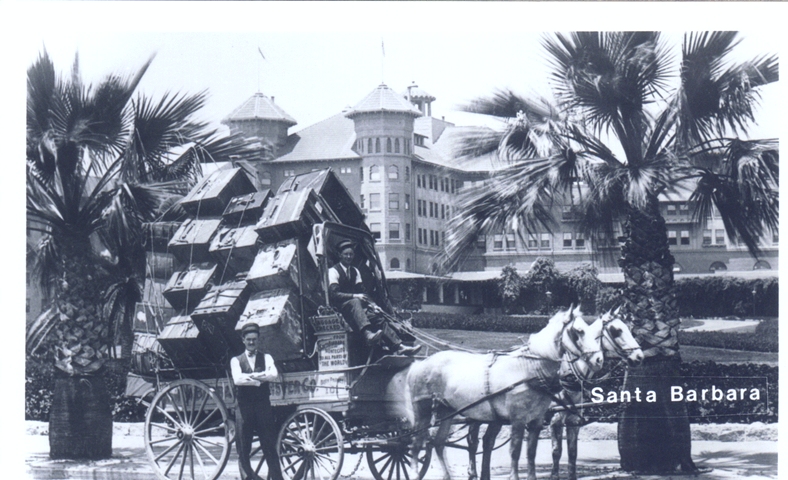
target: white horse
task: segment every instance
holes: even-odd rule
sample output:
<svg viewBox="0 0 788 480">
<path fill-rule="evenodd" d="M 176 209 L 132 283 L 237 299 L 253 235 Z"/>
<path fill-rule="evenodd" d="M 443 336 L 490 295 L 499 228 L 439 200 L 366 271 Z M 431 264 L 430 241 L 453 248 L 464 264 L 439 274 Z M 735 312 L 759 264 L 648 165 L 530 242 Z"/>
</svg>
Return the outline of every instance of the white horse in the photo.
<svg viewBox="0 0 788 480">
<path fill-rule="evenodd" d="M 574 411 L 564 410 L 556 413 L 550 421 L 553 462 L 551 476 L 552 480 L 559 480 L 559 462 L 562 455 L 562 436 L 564 425 L 566 425 L 568 464 L 568 480 L 577 480 L 576 467 L 578 435 L 583 419 Z M 609 353 L 625 360 L 628 366 L 638 366 L 643 360 L 644 356 L 641 348 L 632 335 L 629 327 L 618 317 L 619 309 L 612 313 L 607 311 L 600 319 L 603 325 L 602 348 L 605 353 Z M 561 383 L 566 386 L 561 393 L 560 397 L 565 404 L 576 405 L 582 402 L 583 393 L 581 385 L 574 377 L 570 366 L 562 364 L 559 375 L 563 380 L 565 376 L 570 376 L 569 380 Z"/>
<path fill-rule="evenodd" d="M 604 353 L 616 356 L 624 360 L 631 366 L 639 365 L 643 359 L 643 353 L 639 345 L 632 335 L 629 327 L 618 317 L 619 309 L 614 312 L 607 312 L 592 324 L 602 328 L 601 346 Z M 577 440 L 580 427 L 581 419 L 574 411 L 564 410 L 553 415 L 551 422 L 553 465 L 551 478 L 555 480 L 558 476 L 559 463 L 562 453 L 562 442 L 563 426 L 567 425 L 567 443 L 569 470 L 569 479 L 576 479 Z M 559 396 L 565 405 L 576 405 L 582 402 L 582 391 L 571 387 L 580 385 L 572 371 L 572 366 L 567 362 L 562 362 L 559 373 L 564 388 Z M 490 480 L 490 458 L 495 439 L 502 426 L 499 422 L 488 425 L 483 441 L 482 480 Z M 477 479 L 476 460 L 476 453 L 478 446 L 478 436 L 481 423 L 474 422 L 469 425 L 468 439 L 469 451 L 469 479 Z M 584 376 L 586 380 L 590 380 L 593 374 Z M 551 408 L 557 405 L 554 401 Z"/>
<path fill-rule="evenodd" d="M 567 311 L 556 314 L 544 329 L 530 337 L 528 345 L 512 352 L 503 354 L 478 354 L 453 351 L 440 352 L 412 365 L 407 375 L 406 402 L 411 408 L 407 412 L 415 433 L 411 454 L 415 460 L 424 443 L 433 413 L 441 421 L 433 442 L 444 473 L 444 480 L 451 480 L 444 454 L 444 447 L 452 424 L 451 420 L 458 412 L 471 421 L 499 424 L 505 422 L 512 424 L 510 453 L 512 469 L 509 480 L 518 480 L 518 466 L 525 429 L 528 428 L 528 480 L 535 480 L 535 457 L 538 437 L 545 414 L 552 400 L 548 385 L 556 381 L 562 360 L 566 360 L 583 377 L 601 369 L 604 358 L 601 349 L 601 328 L 595 324 L 587 325 L 579 312 L 571 307 Z"/>
</svg>

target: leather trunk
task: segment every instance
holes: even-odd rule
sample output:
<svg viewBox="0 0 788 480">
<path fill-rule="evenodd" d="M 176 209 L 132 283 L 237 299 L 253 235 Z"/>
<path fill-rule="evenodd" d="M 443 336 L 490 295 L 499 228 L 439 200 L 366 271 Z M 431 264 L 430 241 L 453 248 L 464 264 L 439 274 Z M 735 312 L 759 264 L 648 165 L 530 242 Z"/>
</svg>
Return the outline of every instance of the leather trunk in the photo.
<svg viewBox="0 0 788 480">
<path fill-rule="evenodd" d="M 226 264 L 229 273 L 248 272 L 255 258 L 258 244 L 258 237 L 254 229 L 254 225 L 235 228 L 231 228 L 227 226 L 220 227 L 217 233 L 213 237 L 209 251 L 213 257 L 219 264 L 219 268 L 223 271 Z"/>
<path fill-rule="evenodd" d="M 269 188 L 265 190 L 238 196 L 232 198 L 226 208 L 222 216 L 226 224 L 235 227 L 247 225 L 255 225 L 260 218 L 267 202 L 274 195 Z"/>
<path fill-rule="evenodd" d="M 277 289 L 252 294 L 241 317 L 235 327 L 238 333 L 246 323 L 255 323 L 260 326 L 260 341 L 262 350 L 272 355 L 275 360 L 280 361 L 298 359 L 304 357 L 302 338 L 302 331 L 303 327 L 299 313 L 299 302 L 297 292 L 285 289 Z"/>
<path fill-rule="evenodd" d="M 201 180 L 180 202 L 185 211 L 191 215 L 200 218 L 208 216 L 221 216 L 233 197 L 256 192 L 256 188 L 244 171 L 240 168 L 230 168 L 216 171 Z"/>
<path fill-rule="evenodd" d="M 179 315 L 171 318 L 158 338 L 159 343 L 177 369 L 210 369 L 208 367 L 228 365 L 232 355 L 240 353 L 237 349 L 238 345 L 229 345 L 221 335 L 207 335 L 199 330 L 189 315 Z"/>
<path fill-rule="evenodd" d="M 287 191 L 278 194 L 268 202 L 261 218 L 256 226 L 256 230 L 261 240 L 265 243 L 270 243 L 298 237 L 304 235 L 310 235 L 313 224 L 329 221 L 339 221 L 321 198 L 311 189 L 293 191 Z"/>
<path fill-rule="evenodd" d="M 176 232 L 168 244 L 169 252 L 182 262 L 188 264 L 210 260 L 209 250 L 211 239 L 221 223 L 221 218 L 212 218 L 210 219 L 187 219 Z"/>
<path fill-rule="evenodd" d="M 177 310 L 186 309 L 190 310 L 198 304 L 211 286 L 217 267 L 215 263 L 207 263 L 192 264 L 186 270 L 175 272 L 167 283 L 163 293 L 168 302 Z"/>
</svg>

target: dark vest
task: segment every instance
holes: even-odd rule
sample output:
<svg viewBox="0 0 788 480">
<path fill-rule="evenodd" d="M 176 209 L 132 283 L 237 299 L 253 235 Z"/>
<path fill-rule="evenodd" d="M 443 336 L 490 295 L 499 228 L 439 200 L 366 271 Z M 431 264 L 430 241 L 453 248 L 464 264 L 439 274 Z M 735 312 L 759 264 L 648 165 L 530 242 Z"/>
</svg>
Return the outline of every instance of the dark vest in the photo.
<svg viewBox="0 0 788 480">
<path fill-rule="evenodd" d="M 270 407 L 270 391 L 268 382 L 264 382 L 259 386 L 236 386 L 238 402 L 253 403 L 261 403 Z M 255 356 L 255 363 L 254 368 L 250 365 L 245 352 L 235 358 L 238 358 L 242 373 L 264 372 L 266 368 L 265 355 L 259 351 Z"/>
<path fill-rule="evenodd" d="M 337 271 L 339 275 L 339 279 L 338 283 L 339 287 L 339 291 L 345 293 L 358 293 L 356 291 L 357 271 L 354 267 L 350 267 L 347 274 L 346 274 L 344 269 L 339 265 L 335 265 L 333 268 Z"/>
</svg>

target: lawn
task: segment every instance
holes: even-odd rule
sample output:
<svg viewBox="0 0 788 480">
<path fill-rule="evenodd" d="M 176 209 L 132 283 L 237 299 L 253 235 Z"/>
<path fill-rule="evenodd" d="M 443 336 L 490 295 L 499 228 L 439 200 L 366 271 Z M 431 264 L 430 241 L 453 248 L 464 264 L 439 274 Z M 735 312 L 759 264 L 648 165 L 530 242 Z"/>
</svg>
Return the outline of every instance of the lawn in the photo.
<svg viewBox="0 0 788 480">
<path fill-rule="evenodd" d="M 491 350 L 504 350 L 524 344 L 530 334 L 439 329 L 422 329 L 427 333 L 438 338 L 447 343 L 474 350 L 485 352 Z M 702 347 L 683 345 L 680 350 L 684 362 L 713 360 L 718 363 L 748 363 L 765 364 L 773 366 L 778 366 L 778 354 Z"/>
</svg>

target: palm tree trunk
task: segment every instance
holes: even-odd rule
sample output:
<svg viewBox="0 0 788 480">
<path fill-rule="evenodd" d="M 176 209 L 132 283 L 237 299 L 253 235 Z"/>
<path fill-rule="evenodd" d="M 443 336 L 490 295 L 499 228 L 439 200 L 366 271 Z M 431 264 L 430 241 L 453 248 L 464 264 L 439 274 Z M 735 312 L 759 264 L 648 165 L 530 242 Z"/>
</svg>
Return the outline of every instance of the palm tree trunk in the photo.
<svg viewBox="0 0 788 480">
<path fill-rule="evenodd" d="M 69 376 L 59 375 L 55 380 L 52 405 L 50 410 L 49 431 L 50 457 L 54 459 L 104 459 L 112 456 L 112 415 L 110 405 L 110 399 L 104 376 L 99 374 L 88 376 Z"/>
<path fill-rule="evenodd" d="M 674 286 L 673 270 L 674 259 L 669 250 L 665 221 L 660 214 L 658 200 L 652 196 L 644 209 L 630 208 L 624 232 L 627 239 L 619 262 L 625 277 L 626 284 L 624 290 L 625 310 L 632 322 L 632 331 L 643 349 L 646 358 L 641 366 L 629 370 L 623 388 L 633 393 L 639 388 L 643 402 L 626 402 L 618 427 L 618 442 L 622 468 L 626 471 L 672 473 L 679 467 L 684 471 L 695 471 L 691 456 L 691 443 L 689 421 L 685 403 L 670 401 L 670 386 L 682 384 L 679 368 L 681 360 L 677 338 L 679 321 Z M 655 391 L 656 402 L 646 401 L 648 391 Z"/>
</svg>

